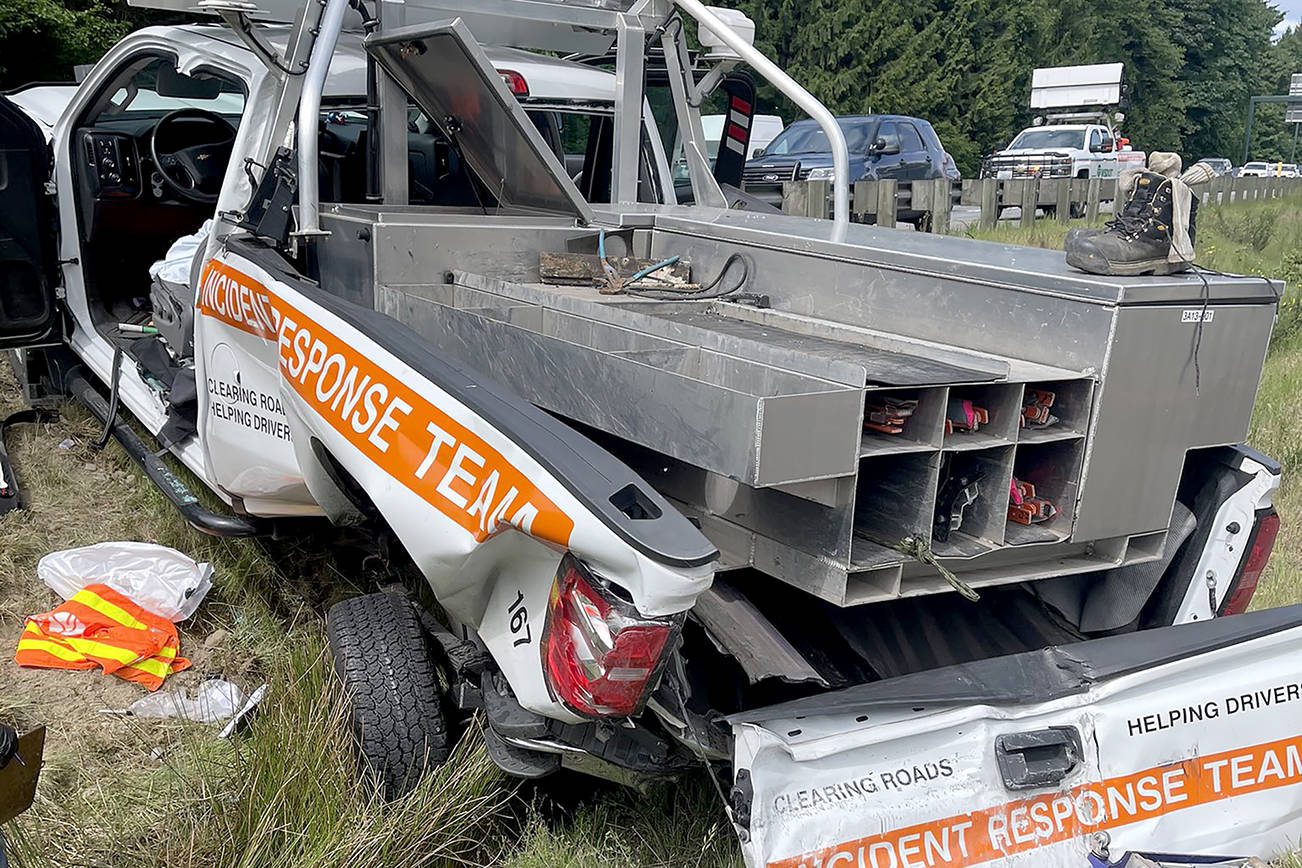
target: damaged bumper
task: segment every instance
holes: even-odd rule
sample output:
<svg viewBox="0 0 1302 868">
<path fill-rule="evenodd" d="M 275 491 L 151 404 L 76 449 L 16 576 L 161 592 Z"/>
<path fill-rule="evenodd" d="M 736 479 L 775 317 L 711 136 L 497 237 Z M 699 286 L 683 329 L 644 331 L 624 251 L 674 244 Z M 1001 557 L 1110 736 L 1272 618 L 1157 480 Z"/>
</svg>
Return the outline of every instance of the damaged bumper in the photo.
<svg viewBox="0 0 1302 868">
<path fill-rule="evenodd" d="M 1107 865 L 1108 854 L 1167 852 L 1267 857 L 1297 842 L 1302 826 L 1302 605 L 1090 641 L 903 676 L 731 717 L 736 742 L 734 810 L 748 865 L 775 868 L 909 868 L 987 864 L 1062 866 Z"/>
</svg>

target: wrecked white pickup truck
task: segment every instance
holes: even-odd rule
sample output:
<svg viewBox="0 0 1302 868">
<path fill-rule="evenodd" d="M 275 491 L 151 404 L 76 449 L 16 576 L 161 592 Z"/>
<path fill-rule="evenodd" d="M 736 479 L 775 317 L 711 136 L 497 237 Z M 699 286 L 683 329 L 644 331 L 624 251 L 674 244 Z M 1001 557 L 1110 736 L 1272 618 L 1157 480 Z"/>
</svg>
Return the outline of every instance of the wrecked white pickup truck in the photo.
<svg viewBox="0 0 1302 868">
<path fill-rule="evenodd" d="M 1059 253 L 849 225 L 845 143 L 830 113 L 748 44 L 745 22 L 688 0 L 311 1 L 202 0 L 224 24 L 142 29 L 111 50 L 81 84 L 47 140 L 20 110 L 0 100 L 0 332 L 32 401 L 71 395 L 86 403 L 193 525 L 214 534 L 253 535 L 313 517 L 360 529 L 377 551 L 414 562 L 440 606 L 438 615 L 396 592 L 355 598 L 329 613 L 329 635 L 363 757 L 392 796 L 446 756 L 466 711 L 483 710 L 489 753 L 509 773 L 536 778 L 567 767 L 630 783 L 705 767 L 719 778 L 751 866 L 1107 865 L 1133 851 L 1265 856 L 1302 836 L 1302 608 L 1244 613 L 1274 543 L 1279 465 L 1242 445 L 1277 307 L 1278 284 L 1221 275 L 1105 279 L 1069 271 Z M 755 211 L 729 181 L 755 108 L 741 85 L 729 91 L 730 125 L 716 155 L 707 154 L 698 108 L 707 92 L 738 82 L 743 61 L 824 126 L 838 166 L 832 222 Z M 687 160 L 694 205 L 678 206 L 656 117 L 673 125 Z M 168 467 L 170 453 L 230 505 L 227 515 L 207 510 Z M 667 90 L 669 115 L 650 111 L 655 89 Z M 148 0 L 184 12 L 189 0 Z M 126 413 L 162 444 L 146 443 Z"/>
</svg>

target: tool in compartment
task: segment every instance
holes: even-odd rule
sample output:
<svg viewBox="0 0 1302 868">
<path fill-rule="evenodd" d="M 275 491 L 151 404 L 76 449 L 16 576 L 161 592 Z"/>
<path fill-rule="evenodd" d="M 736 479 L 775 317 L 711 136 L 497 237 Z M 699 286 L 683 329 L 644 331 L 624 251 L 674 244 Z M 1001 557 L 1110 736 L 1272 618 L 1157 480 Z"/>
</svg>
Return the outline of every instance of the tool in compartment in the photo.
<svg viewBox="0 0 1302 868">
<path fill-rule="evenodd" d="M 1060 511 L 1048 500 L 1037 496 L 1034 485 L 1013 478 L 1010 489 L 1010 499 L 1008 513 L 1008 520 L 1024 525 L 1040 524 L 1052 520 Z"/>
<path fill-rule="evenodd" d="M 944 429 L 946 434 L 957 432 L 977 432 L 981 426 L 989 423 L 989 414 L 987 410 L 974 404 L 971 400 L 958 398 L 951 398 L 948 403 Z"/>
<path fill-rule="evenodd" d="M 1060 418 L 1051 412 L 1056 396 L 1052 391 L 1028 388 L 1025 392 L 1023 409 L 1020 421 L 1021 428 L 1047 428 L 1057 423 Z"/>
<path fill-rule="evenodd" d="M 870 395 L 865 402 L 864 430 L 891 435 L 902 434 L 909 418 L 916 411 L 919 401 L 915 399 L 907 399 L 894 396 L 874 396 Z"/>
<path fill-rule="evenodd" d="M 941 484 L 938 492 L 933 522 L 933 541 L 946 542 L 952 532 L 962 528 L 967 509 L 980 497 L 980 484 L 983 474 L 974 470 L 966 469 L 961 473 L 953 473 L 953 456 L 947 453 L 942 461 L 941 472 Z"/>
</svg>

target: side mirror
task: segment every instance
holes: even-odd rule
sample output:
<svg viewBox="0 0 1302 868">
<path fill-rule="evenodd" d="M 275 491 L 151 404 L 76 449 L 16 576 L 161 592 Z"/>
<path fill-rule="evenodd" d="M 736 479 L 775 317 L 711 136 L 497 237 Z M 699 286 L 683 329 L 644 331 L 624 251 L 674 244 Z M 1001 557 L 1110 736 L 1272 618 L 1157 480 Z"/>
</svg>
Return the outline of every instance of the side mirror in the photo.
<svg viewBox="0 0 1302 868">
<path fill-rule="evenodd" d="M 888 145 L 884 138 L 878 138 L 870 147 L 870 153 L 878 156 L 883 155 L 894 155 L 900 153 L 900 148 L 898 144 Z"/>
<path fill-rule="evenodd" d="M 752 153 L 752 159 L 757 159 L 764 156 L 766 152 L 766 148 L 760 147 L 754 149 Z"/>
</svg>

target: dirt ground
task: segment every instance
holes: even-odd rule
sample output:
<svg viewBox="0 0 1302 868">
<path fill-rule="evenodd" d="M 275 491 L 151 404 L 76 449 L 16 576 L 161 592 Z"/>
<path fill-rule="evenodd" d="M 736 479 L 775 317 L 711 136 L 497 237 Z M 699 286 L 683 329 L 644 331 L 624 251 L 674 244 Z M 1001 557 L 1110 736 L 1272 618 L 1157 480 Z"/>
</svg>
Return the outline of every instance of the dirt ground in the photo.
<svg viewBox="0 0 1302 868">
<path fill-rule="evenodd" d="M 140 686 L 94 672 L 23 669 L 14 664 L 13 651 L 27 615 L 50 610 L 61 601 L 36 578 L 36 562 L 47 552 L 109 540 L 143 540 L 175 546 L 201 560 L 214 543 L 200 538 L 167 513 L 161 498 L 114 444 L 100 453 L 88 448 L 99 433 L 97 424 L 78 409 L 65 407 L 56 422 L 15 426 L 6 437 L 27 507 L 0 518 L 0 707 L 0 720 L 22 727 L 49 724 L 37 809 L 67 805 L 66 793 L 80 789 L 90 797 L 95 790 L 111 789 L 123 770 L 162 765 L 174 740 L 177 724 L 155 724 L 101 713 L 102 709 L 121 709 L 147 692 Z M 218 674 L 252 689 L 258 657 L 232 639 L 232 631 L 219 626 L 220 615 L 199 620 L 197 628 L 181 626 L 181 654 L 192 661 L 192 668 L 169 678 L 168 687 L 192 689 L 204 679 Z M 7 363 L 0 365 L 0 418 L 23 405 Z M 62 811 L 49 811 L 46 820 L 57 823 Z"/>
</svg>

